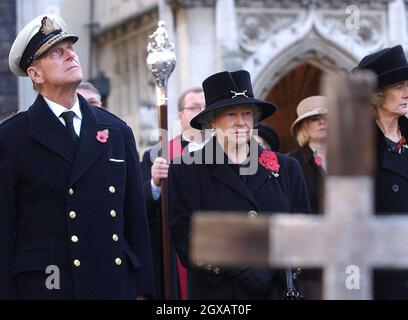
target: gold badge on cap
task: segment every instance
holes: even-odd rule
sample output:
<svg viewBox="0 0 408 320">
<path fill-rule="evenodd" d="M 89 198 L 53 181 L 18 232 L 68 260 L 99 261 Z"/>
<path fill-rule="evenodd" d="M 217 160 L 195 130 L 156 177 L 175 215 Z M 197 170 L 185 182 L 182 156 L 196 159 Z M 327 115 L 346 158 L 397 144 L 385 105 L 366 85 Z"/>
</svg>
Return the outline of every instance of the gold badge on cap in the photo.
<svg viewBox="0 0 408 320">
<path fill-rule="evenodd" d="M 42 20 L 42 25 L 40 31 L 46 36 L 52 33 L 54 33 L 62 30 L 61 29 L 61 28 L 54 20 L 47 17 L 44 17 Z"/>
</svg>

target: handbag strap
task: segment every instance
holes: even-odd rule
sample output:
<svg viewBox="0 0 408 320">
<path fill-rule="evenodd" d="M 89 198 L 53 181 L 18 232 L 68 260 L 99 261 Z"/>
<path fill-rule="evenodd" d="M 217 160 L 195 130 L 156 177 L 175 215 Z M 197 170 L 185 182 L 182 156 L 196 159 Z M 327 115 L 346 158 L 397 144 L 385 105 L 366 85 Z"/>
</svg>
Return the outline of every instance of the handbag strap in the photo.
<svg viewBox="0 0 408 320">
<path fill-rule="evenodd" d="M 286 300 L 304 300 L 304 298 L 297 290 L 295 284 L 293 280 L 293 277 L 292 268 L 288 266 L 286 268 L 286 281 L 287 287 Z"/>
<path fill-rule="evenodd" d="M 296 291 L 293 280 L 292 268 L 288 266 L 286 268 L 286 276 L 287 292 L 288 294 L 292 294 Z"/>
</svg>

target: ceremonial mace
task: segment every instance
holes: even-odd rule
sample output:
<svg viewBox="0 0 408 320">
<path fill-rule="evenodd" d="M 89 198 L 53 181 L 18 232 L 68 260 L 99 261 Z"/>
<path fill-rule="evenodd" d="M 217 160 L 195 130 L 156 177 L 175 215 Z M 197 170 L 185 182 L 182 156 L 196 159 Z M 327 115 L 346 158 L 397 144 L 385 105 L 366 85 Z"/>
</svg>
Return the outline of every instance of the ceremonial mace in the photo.
<svg viewBox="0 0 408 320">
<path fill-rule="evenodd" d="M 155 79 L 156 85 L 156 89 L 158 117 L 158 125 L 160 130 L 161 156 L 168 161 L 168 137 L 167 114 L 167 101 L 168 103 L 167 92 L 168 80 L 176 65 L 176 57 L 174 53 L 174 45 L 169 41 L 167 32 L 164 21 L 159 21 L 158 27 L 154 33 L 149 36 L 149 40 L 147 48 L 148 53 L 147 64 Z M 168 224 L 168 196 L 167 179 L 161 179 L 161 212 L 162 234 L 163 261 L 164 273 L 164 298 L 168 300 L 172 299 L 172 278 L 169 229 Z"/>
</svg>

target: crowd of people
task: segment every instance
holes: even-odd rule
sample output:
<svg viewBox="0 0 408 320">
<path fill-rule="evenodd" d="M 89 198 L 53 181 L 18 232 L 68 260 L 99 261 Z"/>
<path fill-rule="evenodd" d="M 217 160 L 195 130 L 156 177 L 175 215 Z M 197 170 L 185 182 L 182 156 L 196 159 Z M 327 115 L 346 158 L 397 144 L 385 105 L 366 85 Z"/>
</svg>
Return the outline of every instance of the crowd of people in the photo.
<svg viewBox="0 0 408 320">
<path fill-rule="evenodd" d="M 58 15 L 41 15 L 26 25 L 14 41 L 9 58 L 10 69 L 16 76 L 29 77 L 38 96 L 30 108 L 11 117 L 0 125 L 0 293 L 0 299 L 164 299 L 161 184 L 165 178 L 168 182 L 168 207 L 171 247 L 171 291 L 173 299 L 283 299 L 288 291 L 288 276 L 301 297 L 308 299 L 323 299 L 321 271 L 297 269 L 296 278 L 285 270 L 247 266 L 239 268 L 209 265 L 190 258 L 189 247 L 192 216 L 197 211 L 235 211 L 254 219 L 259 215 L 277 212 L 315 214 L 323 213 L 323 187 L 326 174 L 327 114 L 330 110 L 329 99 L 323 96 L 308 96 L 297 105 L 297 116 L 290 129 L 299 147 L 286 155 L 280 152 L 279 135 L 264 121 L 272 116 L 279 106 L 254 97 L 250 73 L 245 70 L 219 72 L 203 79 L 202 88 L 192 88 L 180 95 L 177 109 L 182 133 L 168 142 L 169 160 L 161 156 L 161 142 L 145 152 L 140 161 L 133 133 L 127 124 L 107 110 L 97 89 L 90 83 L 83 81 L 82 69 L 73 47 L 78 38 L 66 31 L 64 21 Z M 408 212 L 408 119 L 408 64 L 401 45 L 366 55 L 352 71 L 371 70 L 377 76 L 378 86 L 372 97 L 373 120 L 376 124 L 377 169 L 375 179 L 376 213 L 385 214 Z M 374 298 L 379 299 L 408 299 L 408 271 L 379 271 L 374 273 Z M 60 275 L 59 290 L 51 290 L 46 285 L 49 265 L 58 266 Z M 186 155 L 200 161 L 189 163 L 182 160 Z"/>
</svg>

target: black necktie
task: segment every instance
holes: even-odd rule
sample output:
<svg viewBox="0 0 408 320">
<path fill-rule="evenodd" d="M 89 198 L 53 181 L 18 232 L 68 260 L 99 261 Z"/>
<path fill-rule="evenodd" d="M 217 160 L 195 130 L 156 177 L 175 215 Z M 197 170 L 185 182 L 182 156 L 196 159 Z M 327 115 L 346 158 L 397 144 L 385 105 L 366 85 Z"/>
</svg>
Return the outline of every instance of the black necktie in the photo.
<svg viewBox="0 0 408 320">
<path fill-rule="evenodd" d="M 66 125 L 66 127 L 70 135 L 76 143 L 78 140 L 78 136 L 75 131 L 73 124 L 73 119 L 75 115 L 76 114 L 72 111 L 67 111 L 69 112 L 65 112 L 60 115 L 64 120 Z"/>
</svg>

